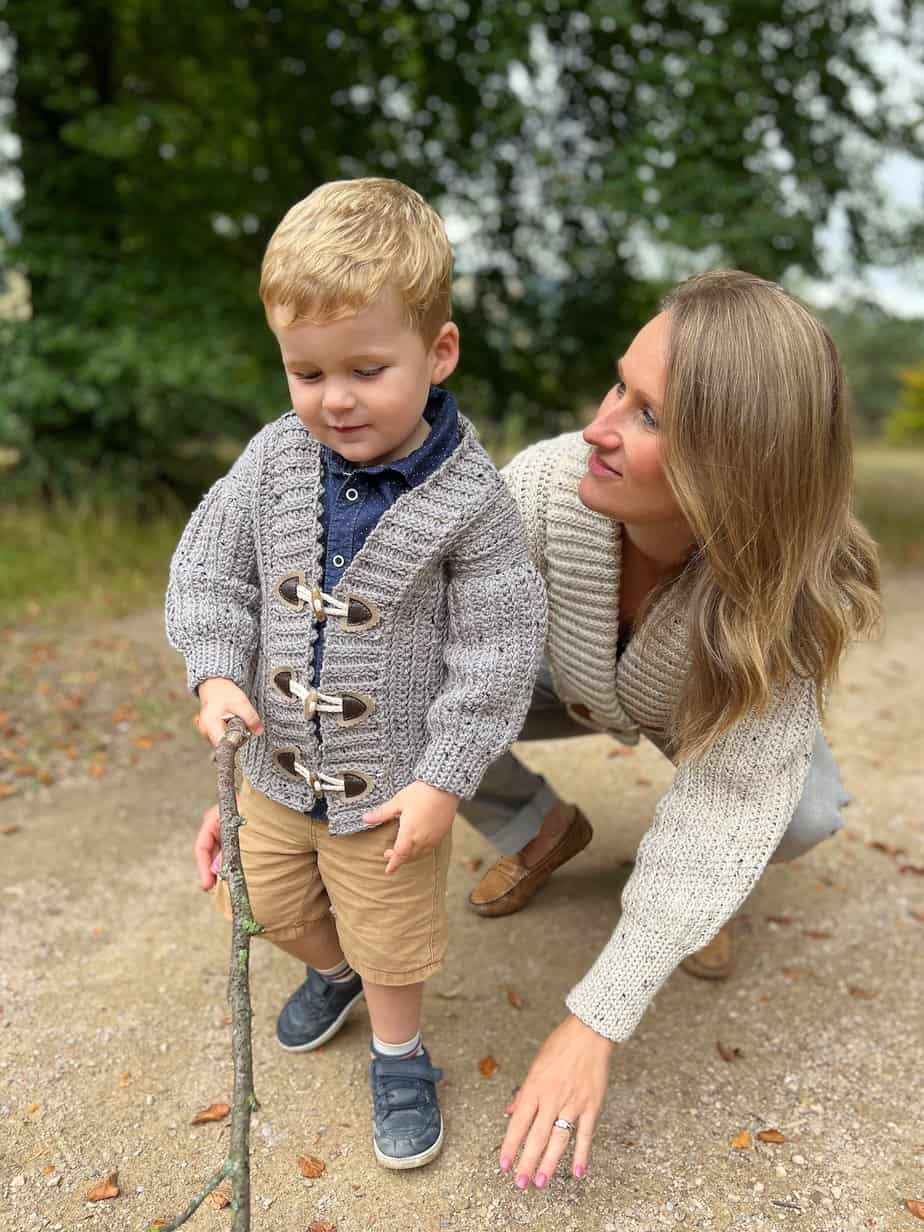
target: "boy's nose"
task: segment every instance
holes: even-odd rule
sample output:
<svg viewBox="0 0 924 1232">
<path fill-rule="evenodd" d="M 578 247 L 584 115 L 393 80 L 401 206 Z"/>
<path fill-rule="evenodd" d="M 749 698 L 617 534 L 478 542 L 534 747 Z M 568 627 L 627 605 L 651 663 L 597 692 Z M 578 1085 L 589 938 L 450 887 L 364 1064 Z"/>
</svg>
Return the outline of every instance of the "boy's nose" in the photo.
<svg viewBox="0 0 924 1232">
<path fill-rule="evenodd" d="M 356 405 L 356 398 L 348 386 L 342 384 L 326 382 L 322 399 L 322 408 L 326 411 L 335 413 L 349 411 Z"/>
</svg>

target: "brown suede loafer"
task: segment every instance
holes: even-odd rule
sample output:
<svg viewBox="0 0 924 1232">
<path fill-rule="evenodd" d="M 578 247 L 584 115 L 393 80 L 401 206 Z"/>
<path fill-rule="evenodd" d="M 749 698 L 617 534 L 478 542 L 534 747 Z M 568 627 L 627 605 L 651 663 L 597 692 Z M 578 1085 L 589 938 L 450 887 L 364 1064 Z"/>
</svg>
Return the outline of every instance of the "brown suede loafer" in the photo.
<svg viewBox="0 0 924 1232">
<path fill-rule="evenodd" d="M 687 973 L 697 978 L 711 980 L 723 980 L 730 976 L 734 968 L 734 921 L 728 921 L 719 931 L 712 941 L 683 961 L 681 965 Z"/>
<path fill-rule="evenodd" d="M 591 840 L 593 831 L 589 821 L 577 807 L 573 806 L 571 821 L 556 845 L 531 868 L 525 865 L 520 854 L 500 858 L 488 871 L 468 896 L 468 903 L 474 912 L 487 917 L 497 917 L 512 914 L 522 909 L 556 869 L 578 854 Z"/>
</svg>

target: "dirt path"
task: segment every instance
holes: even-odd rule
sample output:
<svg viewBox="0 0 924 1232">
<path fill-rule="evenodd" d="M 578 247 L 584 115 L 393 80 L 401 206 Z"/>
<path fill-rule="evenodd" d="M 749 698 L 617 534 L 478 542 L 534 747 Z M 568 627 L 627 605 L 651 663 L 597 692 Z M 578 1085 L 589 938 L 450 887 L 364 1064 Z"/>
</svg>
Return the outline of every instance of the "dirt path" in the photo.
<svg viewBox="0 0 924 1232">
<path fill-rule="evenodd" d="M 902 1200 L 924 1197 L 924 1129 L 920 1117 L 924 1063 L 924 845 L 921 832 L 924 730 L 924 574 L 891 579 L 886 639 L 852 651 L 831 708 L 829 736 L 855 797 L 846 832 L 794 866 L 771 868 L 744 910 L 738 972 L 727 985 L 708 985 L 675 973 L 631 1042 L 617 1049 L 612 1084 L 588 1177 L 520 1195 L 495 1169 L 505 1100 L 540 1041 L 562 1013 L 562 995 L 589 964 L 613 926 L 624 869 L 670 772 L 651 748 L 615 757 L 606 738 L 530 747 L 528 756 L 597 823 L 593 846 L 554 879 L 532 909 L 505 921 L 481 921 L 463 909 L 473 861 L 490 854 L 469 828 L 459 825 L 450 889 L 453 948 L 448 970 L 430 985 L 427 1038 L 447 1077 L 442 1092 L 447 1144 L 439 1161 L 415 1174 L 387 1174 L 372 1162 L 366 1077 L 368 1022 L 359 1010 L 335 1043 L 308 1057 L 285 1054 L 273 1044 L 274 1013 L 299 976 L 293 962 L 257 944 L 254 958 L 255 1066 L 262 1107 L 254 1129 L 255 1230 L 301 1232 L 323 1219 L 342 1232 L 540 1228 L 564 1232 L 651 1232 L 660 1228 L 887 1232 L 922 1227 Z M 227 1124 L 189 1127 L 193 1112 L 229 1094 L 230 1066 L 225 1004 L 226 931 L 195 886 L 189 846 L 198 814 L 212 796 L 212 767 L 188 724 L 179 661 L 162 648 L 158 612 L 114 626 L 74 632 L 61 646 L 39 627 L 2 633 L 0 793 L 0 834 L 3 951 L 0 963 L 0 1230 L 132 1228 L 176 1212 L 223 1156 Z M 122 1197 L 93 1205 L 83 1199 L 89 1184 L 117 1168 Z M 734 1134 L 778 1127 L 787 1141 L 732 1150 Z M 327 1162 L 320 1180 L 301 1179 L 294 1161 L 306 1151 Z M 203 1209 L 188 1227 L 226 1229 L 229 1214 Z M 71 726 L 61 729 L 59 700 L 70 697 Z M 482 1078 L 477 1061 L 496 1057 L 497 1074 Z M 723 1061 L 716 1041 L 741 1058 Z"/>
</svg>

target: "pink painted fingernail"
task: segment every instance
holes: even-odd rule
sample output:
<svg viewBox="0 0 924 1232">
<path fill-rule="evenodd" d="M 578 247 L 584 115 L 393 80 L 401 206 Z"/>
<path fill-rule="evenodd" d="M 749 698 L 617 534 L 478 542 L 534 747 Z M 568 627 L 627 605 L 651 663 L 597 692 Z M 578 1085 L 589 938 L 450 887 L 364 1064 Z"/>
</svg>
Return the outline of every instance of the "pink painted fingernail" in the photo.
<svg viewBox="0 0 924 1232">
<path fill-rule="evenodd" d="M 547 1183 L 548 1178 L 544 1173 L 540 1172 L 535 1175 L 534 1184 L 537 1189 L 542 1189 Z"/>
<path fill-rule="evenodd" d="M 500 1167 L 502 1171 L 506 1172 L 510 1169 L 512 1161 L 510 1156 L 505 1155 L 500 1158 Z"/>
<path fill-rule="evenodd" d="M 586 1170 L 585 1166 L 581 1164 L 575 1166 L 574 1171 L 574 1176 L 579 1179 L 583 1178 L 585 1174 Z"/>
<path fill-rule="evenodd" d="M 515 1184 L 518 1189 L 525 1190 L 529 1183 L 529 1177 L 524 1173 L 520 1173 L 516 1178 Z"/>
</svg>

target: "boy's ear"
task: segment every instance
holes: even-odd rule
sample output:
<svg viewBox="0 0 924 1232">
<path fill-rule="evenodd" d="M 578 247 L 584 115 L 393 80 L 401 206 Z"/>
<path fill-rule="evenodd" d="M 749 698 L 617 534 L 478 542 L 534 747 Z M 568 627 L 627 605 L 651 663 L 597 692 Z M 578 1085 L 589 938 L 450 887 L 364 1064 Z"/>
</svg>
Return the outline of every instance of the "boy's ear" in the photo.
<svg viewBox="0 0 924 1232">
<path fill-rule="evenodd" d="M 431 384 L 439 384 L 450 376 L 458 364 L 460 349 L 459 329 L 452 321 L 445 323 L 441 328 L 430 348 L 431 377 Z"/>
</svg>

